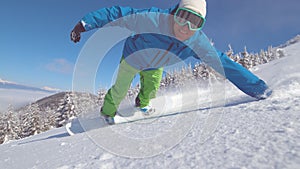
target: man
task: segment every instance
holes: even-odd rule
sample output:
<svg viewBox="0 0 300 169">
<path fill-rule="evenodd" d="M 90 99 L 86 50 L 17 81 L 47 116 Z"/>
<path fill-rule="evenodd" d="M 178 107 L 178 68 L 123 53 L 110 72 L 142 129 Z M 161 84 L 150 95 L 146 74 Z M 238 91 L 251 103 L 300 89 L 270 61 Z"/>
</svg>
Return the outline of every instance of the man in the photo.
<svg viewBox="0 0 300 169">
<path fill-rule="evenodd" d="M 268 87 L 264 82 L 242 66 L 229 59 L 224 53 L 218 52 L 210 43 L 208 39 L 201 30 L 205 22 L 206 10 L 206 0 L 181 0 L 179 4 L 174 7 L 165 10 L 153 7 L 148 9 L 137 9 L 126 7 L 115 6 L 110 8 L 105 8 L 87 14 L 82 19 L 74 28 L 71 33 L 71 40 L 77 43 L 80 39 L 80 34 L 91 29 L 100 28 L 108 24 L 111 26 L 121 26 L 133 31 L 135 33 L 126 39 L 123 50 L 123 56 L 121 60 L 118 75 L 115 83 L 109 90 L 105 98 L 104 103 L 101 109 L 101 114 L 108 124 L 114 124 L 114 120 L 119 104 L 125 96 L 136 73 L 140 73 L 141 77 L 141 88 L 136 100 L 136 106 L 140 108 L 145 114 L 151 113 L 152 109 L 149 105 L 150 99 L 154 98 L 160 82 L 162 73 L 162 67 L 173 64 L 192 56 L 206 63 L 219 73 L 224 76 L 245 93 L 258 99 L 263 99 L 267 97 L 266 92 L 270 95 Z"/>
</svg>

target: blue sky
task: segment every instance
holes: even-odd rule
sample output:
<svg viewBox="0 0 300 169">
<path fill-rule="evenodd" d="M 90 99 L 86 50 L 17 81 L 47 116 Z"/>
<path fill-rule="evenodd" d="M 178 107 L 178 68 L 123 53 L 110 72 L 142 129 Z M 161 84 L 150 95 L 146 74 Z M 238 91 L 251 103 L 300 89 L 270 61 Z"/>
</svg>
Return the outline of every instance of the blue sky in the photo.
<svg viewBox="0 0 300 169">
<path fill-rule="evenodd" d="M 81 42 L 76 44 L 71 42 L 69 36 L 70 32 L 76 23 L 87 13 L 103 7 L 109 7 L 113 5 L 131 6 L 137 8 L 147 8 L 153 6 L 163 8 L 167 8 L 176 4 L 180 0 L 90 0 L 86 1 L 80 0 L 31 0 L 23 1 L 11 0 L 1 1 L 0 9 L 1 21 L 0 33 L 1 31 L 0 60 L 0 78 L 6 80 L 37 87 L 42 87 L 47 86 L 67 90 L 72 88 L 73 69 L 78 55 L 87 39 L 92 36 L 95 31 L 84 33 Z M 229 43 L 236 52 L 242 51 L 245 45 L 249 51 L 258 52 L 262 49 L 266 49 L 269 45 L 276 46 L 281 44 L 300 33 L 300 24 L 299 20 L 300 12 L 299 8 L 300 4 L 300 0 L 208 0 L 208 6 L 207 21 L 203 31 L 215 42 L 215 46 L 220 50 L 225 52 L 228 48 Z M 105 61 L 105 66 L 99 68 L 102 73 L 98 75 L 95 83 L 100 87 L 109 87 L 112 82 L 112 76 L 120 59 L 121 49 L 120 45 L 108 53 L 112 56 Z"/>
</svg>

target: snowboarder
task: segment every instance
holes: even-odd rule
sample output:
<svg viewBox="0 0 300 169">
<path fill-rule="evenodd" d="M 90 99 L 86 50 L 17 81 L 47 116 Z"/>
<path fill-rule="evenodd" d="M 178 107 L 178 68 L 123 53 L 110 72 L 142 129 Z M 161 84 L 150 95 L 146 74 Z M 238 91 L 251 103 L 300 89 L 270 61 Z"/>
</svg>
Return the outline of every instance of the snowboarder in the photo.
<svg viewBox="0 0 300 169">
<path fill-rule="evenodd" d="M 148 9 L 137 9 L 129 7 L 114 6 L 109 8 L 103 8 L 85 15 L 77 24 L 71 32 L 71 40 L 76 43 L 80 40 L 81 33 L 97 28 L 100 28 L 109 23 L 113 23 L 111 26 L 117 25 L 131 30 L 135 33 L 126 39 L 123 50 L 123 55 L 121 59 L 117 78 L 115 83 L 109 90 L 105 97 L 103 105 L 101 109 L 101 114 L 108 124 L 114 124 L 114 119 L 119 105 L 126 95 L 134 76 L 139 72 L 141 76 L 141 88 L 136 100 L 136 106 L 140 108 L 142 112 L 148 113 L 153 110 L 149 104 L 150 100 L 154 98 L 159 86 L 164 66 L 175 64 L 179 60 L 173 59 L 175 55 L 182 60 L 188 57 L 192 56 L 206 63 L 229 80 L 236 86 L 245 93 L 258 99 L 264 99 L 271 94 L 271 92 L 265 82 L 243 67 L 230 59 L 226 54 L 217 51 L 210 43 L 207 37 L 201 30 L 204 26 L 206 14 L 206 0 L 181 0 L 177 5 L 168 9 L 161 9 L 153 7 Z M 124 20 L 120 20 L 123 16 Z"/>
</svg>

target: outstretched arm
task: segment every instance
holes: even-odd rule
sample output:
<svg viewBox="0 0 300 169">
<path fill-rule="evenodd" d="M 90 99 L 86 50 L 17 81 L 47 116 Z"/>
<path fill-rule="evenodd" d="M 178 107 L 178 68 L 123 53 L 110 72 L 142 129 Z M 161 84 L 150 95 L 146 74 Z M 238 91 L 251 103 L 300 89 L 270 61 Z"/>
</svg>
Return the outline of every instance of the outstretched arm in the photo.
<svg viewBox="0 0 300 169">
<path fill-rule="evenodd" d="M 233 61 L 225 54 L 221 52 L 218 52 L 218 54 L 223 66 L 226 78 L 229 80 L 236 86 L 245 93 L 249 95 L 258 99 L 264 99 L 271 95 L 271 91 L 268 87 L 266 83 L 247 69 L 242 66 L 239 64 Z"/>
<path fill-rule="evenodd" d="M 111 26 L 119 26 L 124 27 L 130 30 L 136 30 L 138 26 L 139 27 L 144 26 L 145 28 L 145 23 L 149 23 L 149 18 L 153 17 L 155 15 L 149 15 L 148 13 L 152 12 L 152 14 L 159 13 L 168 13 L 169 10 L 164 10 L 157 8 L 151 7 L 153 8 L 143 9 L 137 9 L 129 7 L 114 6 L 112 7 L 99 9 L 99 10 L 91 12 L 85 15 L 77 24 L 72 31 L 71 36 L 71 40 L 75 42 L 75 43 L 79 41 L 80 39 L 80 33 L 83 32 L 91 30 L 96 28 L 100 28 L 110 23 L 112 23 Z M 147 13 L 147 15 L 143 15 L 143 14 Z M 112 21 L 118 21 L 115 23 Z M 141 23 L 136 23 L 139 21 Z M 137 15 L 137 14 L 141 14 L 141 15 Z M 152 21 L 154 20 L 156 19 L 152 19 Z"/>
<path fill-rule="evenodd" d="M 272 92 L 269 88 L 265 82 L 248 70 L 241 65 L 233 61 L 225 54 L 216 50 L 210 43 L 210 42 L 203 32 L 200 36 L 198 46 L 195 52 L 198 54 L 197 58 L 198 58 L 207 64 L 235 85 L 235 86 L 248 95 L 254 97 L 258 99 L 264 99 L 269 96 Z"/>
</svg>

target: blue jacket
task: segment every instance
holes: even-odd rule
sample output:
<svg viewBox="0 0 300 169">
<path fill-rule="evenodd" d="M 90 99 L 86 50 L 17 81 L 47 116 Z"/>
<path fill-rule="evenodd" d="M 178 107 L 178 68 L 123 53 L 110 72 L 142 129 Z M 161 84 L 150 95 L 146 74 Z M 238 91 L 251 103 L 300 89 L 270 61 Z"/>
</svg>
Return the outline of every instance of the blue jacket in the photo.
<svg viewBox="0 0 300 169">
<path fill-rule="evenodd" d="M 132 35 L 127 38 L 124 45 L 123 54 L 127 62 L 134 67 L 141 70 L 157 68 L 175 64 L 191 56 L 201 60 L 210 66 L 219 73 L 225 77 L 245 93 L 253 97 L 261 99 L 268 87 L 265 82 L 237 63 L 233 61 L 225 54 L 217 51 L 211 44 L 204 32 L 198 31 L 186 41 L 181 41 L 177 40 L 173 33 L 173 26 L 174 22 L 172 14 L 173 14 L 179 5 L 173 7 L 168 9 L 151 8 L 147 9 L 138 9 L 127 7 L 114 6 L 109 8 L 105 8 L 89 13 L 83 17 L 81 21 L 83 24 L 86 31 L 109 26 L 118 26 L 126 28 L 132 32 Z"/>
</svg>

